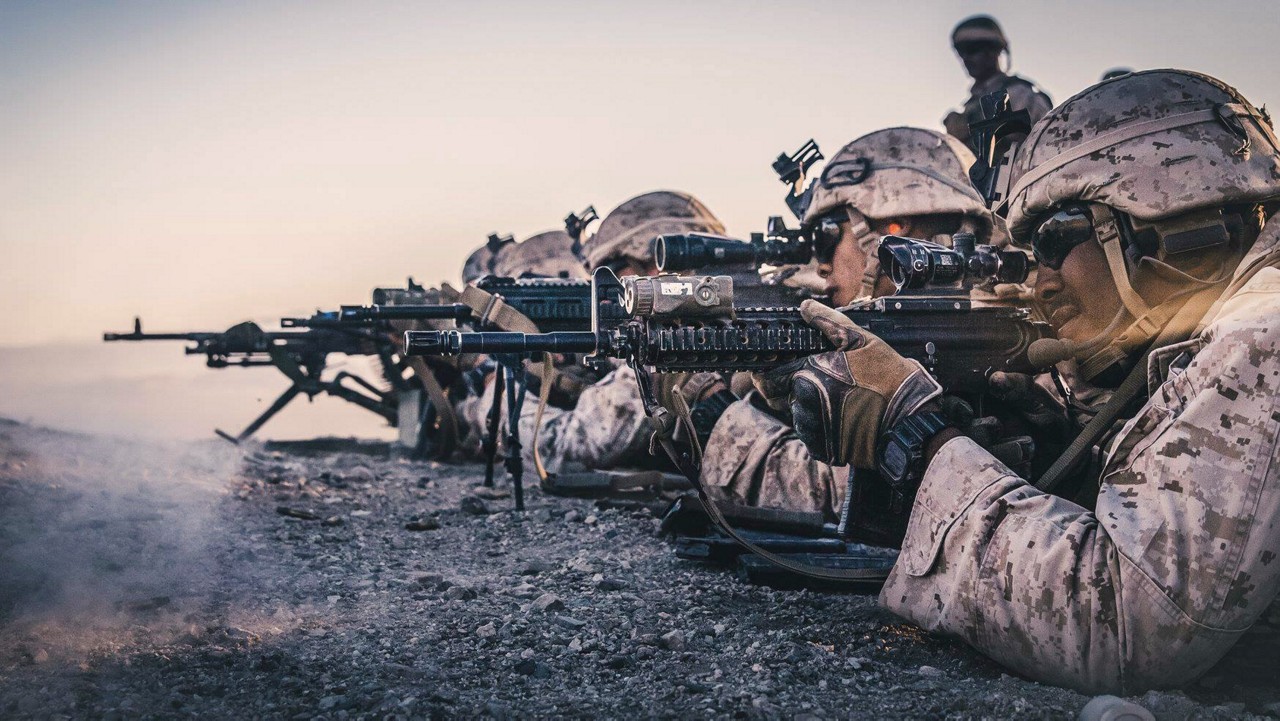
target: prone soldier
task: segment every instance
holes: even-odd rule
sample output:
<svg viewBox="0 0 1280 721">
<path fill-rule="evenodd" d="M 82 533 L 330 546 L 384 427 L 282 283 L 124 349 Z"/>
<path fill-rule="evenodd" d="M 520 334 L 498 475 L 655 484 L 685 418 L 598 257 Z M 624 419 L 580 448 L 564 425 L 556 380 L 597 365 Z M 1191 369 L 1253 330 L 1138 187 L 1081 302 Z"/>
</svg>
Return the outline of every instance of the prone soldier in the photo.
<svg viewBox="0 0 1280 721">
<path fill-rule="evenodd" d="M 1084 377 L 1117 390 L 1035 488 L 951 427 L 934 402 L 939 389 L 917 363 L 903 359 L 875 336 L 817 304 L 805 303 L 803 315 L 842 349 L 757 378 L 764 396 L 794 413 L 797 432 L 819 459 L 877 469 L 885 482 L 912 499 L 901 554 L 879 599 L 888 608 L 930 630 L 956 635 L 998 661 L 1037 679 L 1090 692 L 1133 692 L 1191 682 L 1217 662 L 1275 598 L 1280 587 L 1280 446 L 1280 225 L 1270 204 L 1280 197 L 1280 145 L 1266 115 L 1221 81 L 1186 71 L 1160 70 L 1129 74 L 1092 86 L 1049 113 L 1034 126 L 1013 161 L 1007 216 L 1013 240 L 1032 249 L 1040 263 L 1034 294 L 1060 339 L 1041 341 L 1040 363 L 1074 356 Z"/>
<path fill-rule="evenodd" d="M 885 235 L 905 235 L 950 245 L 952 233 L 972 232 L 979 243 L 998 244 L 1005 242 L 1004 222 L 990 212 L 966 174 L 975 157 L 959 140 L 936 131 L 902 127 L 876 131 L 850 142 L 834 155 L 814 183 L 801 227 L 812 237 L 819 275 L 826 281 L 826 293 L 836 306 L 893 293 L 893 285 L 881 270 L 875 249 Z M 703 460 L 702 479 L 709 492 L 745 505 L 820 512 L 832 520 L 838 515 L 844 491 L 841 474 L 812 456 L 788 424 L 766 408 L 755 394 L 729 403 L 710 433 Z"/>
<path fill-rule="evenodd" d="M 600 381 L 583 390 L 573 410 L 546 409 L 537 432 L 537 450 L 547 471 L 555 473 L 568 461 L 577 461 L 591 468 L 605 469 L 636 463 L 651 463 L 648 448 L 650 429 L 633 370 L 619 363 Z M 634 197 L 620 204 L 602 220 L 596 233 L 583 244 L 583 254 L 588 271 L 607 266 L 619 275 L 654 275 L 658 271 L 654 262 L 653 239 L 665 234 L 696 233 L 724 234 L 723 224 L 699 201 L 689 194 L 673 191 L 654 191 Z M 712 391 L 712 384 L 719 380 L 719 375 L 700 374 L 685 387 L 691 392 L 694 383 L 704 386 L 693 393 L 696 398 Z M 521 436 L 533 439 L 537 413 L 527 408 L 521 419 Z"/>
</svg>

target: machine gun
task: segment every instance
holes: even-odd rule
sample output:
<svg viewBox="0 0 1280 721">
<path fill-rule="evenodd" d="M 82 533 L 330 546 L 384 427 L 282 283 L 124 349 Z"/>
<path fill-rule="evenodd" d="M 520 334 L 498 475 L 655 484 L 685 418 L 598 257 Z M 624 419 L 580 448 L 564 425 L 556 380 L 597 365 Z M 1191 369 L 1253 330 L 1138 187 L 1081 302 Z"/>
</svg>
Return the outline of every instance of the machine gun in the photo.
<svg viewBox="0 0 1280 721">
<path fill-rule="evenodd" d="M 134 341 L 185 341 L 193 344 L 184 349 L 187 355 L 204 355 L 209 368 L 273 366 L 290 379 L 291 385 L 273 403 L 238 434 L 232 435 L 221 430 L 215 431 L 220 437 L 237 444 L 251 436 L 300 394 L 313 398 L 319 394 L 331 395 L 355 404 L 382 417 L 395 427 L 398 419 L 398 400 L 395 392 L 404 388 L 403 368 L 394 357 L 388 338 L 360 329 L 314 329 L 299 331 L 265 331 L 253 322 L 240 323 L 223 332 L 143 333 L 140 318 L 135 318 L 133 332 L 103 334 L 105 342 Z M 329 353 L 351 355 L 374 355 L 378 357 L 384 378 L 392 390 L 384 390 L 357 375 L 342 370 L 328 380 L 322 377 Z"/>
<path fill-rule="evenodd" d="M 343 306 L 337 311 L 321 311 L 309 318 L 288 318 L 281 320 L 284 327 L 337 328 L 357 328 L 384 331 L 390 330 L 392 321 L 415 321 L 442 320 L 467 324 L 480 331 L 502 323 L 504 313 L 514 312 L 546 331 L 589 331 L 595 322 L 609 327 L 624 320 L 619 308 L 620 288 L 604 289 L 615 302 L 599 304 L 593 300 L 593 284 L 586 280 L 550 278 L 513 278 L 485 276 L 462 294 L 462 299 L 469 302 L 440 303 L 438 293 L 431 304 L 410 296 L 387 299 L 408 301 L 404 303 Z M 523 462 L 518 424 L 525 397 L 530 390 L 538 391 L 542 378 L 526 370 L 525 361 L 531 354 L 513 352 L 492 354 L 497 362 L 493 369 L 495 374 L 494 401 L 489 411 L 482 451 L 486 462 L 485 485 L 493 486 L 504 394 L 507 398 L 507 431 L 503 464 L 512 480 L 517 510 L 523 509 Z M 595 212 L 589 207 L 582 217 L 587 218 Z M 592 318 L 602 306 L 604 315 Z"/>
</svg>

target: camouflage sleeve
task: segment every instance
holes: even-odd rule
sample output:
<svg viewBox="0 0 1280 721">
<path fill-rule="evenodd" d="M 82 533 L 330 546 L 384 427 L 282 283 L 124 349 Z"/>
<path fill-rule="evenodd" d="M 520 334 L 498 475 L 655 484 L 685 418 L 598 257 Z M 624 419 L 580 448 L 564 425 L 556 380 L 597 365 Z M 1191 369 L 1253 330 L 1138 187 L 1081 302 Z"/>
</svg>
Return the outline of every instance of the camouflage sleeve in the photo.
<svg viewBox="0 0 1280 721">
<path fill-rule="evenodd" d="M 965 437 L 952 440 L 933 458 L 917 496 L 900 559 L 880 597 L 885 606 L 927 628 L 957 635 L 999 661 L 1035 678 L 1089 692 L 1128 692 L 1183 683 L 1201 675 L 1223 655 L 1266 608 L 1280 586 L 1280 463 L 1277 459 L 1280 408 L 1280 270 L 1266 270 L 1229 301 L 1201 338 L 1201 349 L 1156 389 L 1147 405 L 1123 427 L 1106 462 L 1095 512 L 1035 490 Z"/>
<path fill-rule="evenodd" d="M 597 383 L 583 390 L 573 411 L 555 411 L 549 407 L 538 435 L 538 446 L 543 462 L 549 471 L 556 472 L 565 461 L 578 461 L 591 468 L 613 468 L 648 453 L 649 426 L 633 369 L 621 365 Z M 523 438 L 529 444 L 533 436 L 533 410 L 537 408 L 535 399 L 526 405 L 521 421 Z"/>
<path fill-rule="evenodd" d="M 821 512 L 834 519 L 840 502 L 831 467 L 812 458 L 808 450 L 788 425 L 752 405 L 749 398 L 740 400 L 729 406 L 716 424 L 706 446 L 702 466 L 702 479 L 708 491 L 724 499 L 750 506 Z"/>
</svg>

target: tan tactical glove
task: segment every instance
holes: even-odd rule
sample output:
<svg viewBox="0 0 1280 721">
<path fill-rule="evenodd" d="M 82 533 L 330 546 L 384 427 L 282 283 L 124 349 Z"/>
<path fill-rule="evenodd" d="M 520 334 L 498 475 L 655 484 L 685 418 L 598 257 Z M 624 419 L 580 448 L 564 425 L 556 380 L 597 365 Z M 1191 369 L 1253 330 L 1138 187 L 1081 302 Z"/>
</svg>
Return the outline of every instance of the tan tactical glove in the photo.
<svg viewBox="0 0 1280 721">
<path fill-rule="evenodd" d="M 816 459 L 836 466 L 851 465 L 861 468 L 875 468 L 875 450 L 881 433 L 942 392 L 939 385 L 918 362 L 904 358 L 873 334 L 861 328 L 841 312 L 808 299 L 800 307 L 805 321 L 819 330 L 836 346 L 837 350 L 796 361 L 755 377 L 755 386 L 773 409 L 790 408 L 796 432 Z"/>
</svg>

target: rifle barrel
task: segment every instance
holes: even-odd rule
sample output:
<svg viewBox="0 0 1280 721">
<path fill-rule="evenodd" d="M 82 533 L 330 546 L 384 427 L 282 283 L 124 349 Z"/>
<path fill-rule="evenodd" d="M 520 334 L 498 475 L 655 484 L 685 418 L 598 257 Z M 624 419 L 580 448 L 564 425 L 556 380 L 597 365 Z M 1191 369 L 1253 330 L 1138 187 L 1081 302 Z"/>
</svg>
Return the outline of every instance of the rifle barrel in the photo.
<svg viewBox="0 0 1280 721">
<path fill-rule="evenodd" d="M 462 304 L 407 304 L 405 305 L 378 305 L 343 307 L 341 314 L 342 319 L 348 321 L 407 320 L 465 320 L 471 317 L 471 308 Z"/>
<path fill-rule="evenodd" d="M 463 333 L 458 331 L 407 331 L 405 335 L 406 353 L 410 355 L 442 355 L 516 353 L 520 354 L 541 352 L 560 353 L 589 353 L 597 350 L 598 338 L 596 333 L 588 331 L 573 331 L 533 334 L 514 332 Z"/>
</svg>

